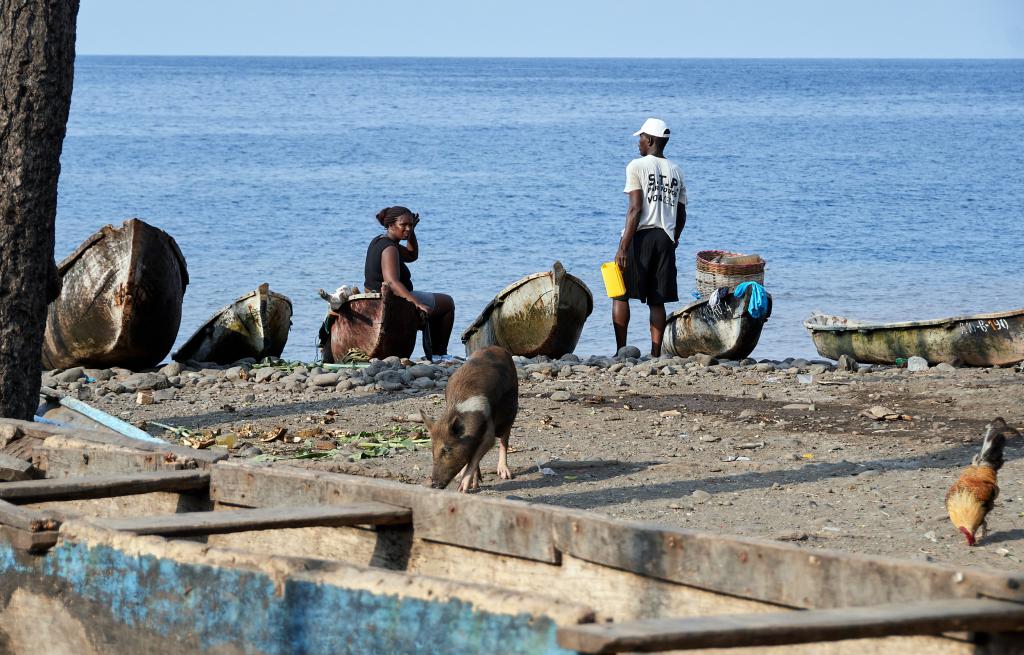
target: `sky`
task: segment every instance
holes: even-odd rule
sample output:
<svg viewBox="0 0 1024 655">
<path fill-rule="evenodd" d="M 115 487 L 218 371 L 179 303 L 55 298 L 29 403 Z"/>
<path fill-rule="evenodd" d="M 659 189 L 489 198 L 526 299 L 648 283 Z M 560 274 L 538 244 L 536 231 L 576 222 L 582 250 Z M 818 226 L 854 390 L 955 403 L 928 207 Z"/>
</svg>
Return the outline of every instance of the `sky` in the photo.
<svg viewBox="0 0 1024 655">
<path fill-rule="evenodd" d="M 1024 58 L 1024 0 L 664 0 L 659 3 L 596 0 L 569 2 L 554 0 L 395 0 L 356 2 L 345 0 L 178 0 L 162 3 L 145 0 L 82 0 L 78 21 L 77 53 L 82 54 L 167 55 L 510 57 L 804 58 Z"/>
</svg>

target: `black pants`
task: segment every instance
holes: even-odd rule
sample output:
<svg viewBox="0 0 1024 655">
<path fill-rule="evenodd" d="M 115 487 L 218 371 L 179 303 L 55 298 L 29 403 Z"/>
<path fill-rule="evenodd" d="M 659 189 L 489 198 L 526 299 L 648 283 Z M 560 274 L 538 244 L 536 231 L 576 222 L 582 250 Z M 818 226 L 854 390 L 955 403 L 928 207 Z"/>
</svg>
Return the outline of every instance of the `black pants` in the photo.
<svg viewBox="0 0 1024 655">
<path fill-rule="evenodd" d="M 647 304 L 661 304 L 678 301 L 677 276 L 675 257 L 675 246 L 672 238 L 662 228 L 649 228 L 636 232 L 632 240 L 626 269 L 623 273 L 627 294 L 616 299 L 623 300 L 630 298 L 637 299 Z"/>
</svg>

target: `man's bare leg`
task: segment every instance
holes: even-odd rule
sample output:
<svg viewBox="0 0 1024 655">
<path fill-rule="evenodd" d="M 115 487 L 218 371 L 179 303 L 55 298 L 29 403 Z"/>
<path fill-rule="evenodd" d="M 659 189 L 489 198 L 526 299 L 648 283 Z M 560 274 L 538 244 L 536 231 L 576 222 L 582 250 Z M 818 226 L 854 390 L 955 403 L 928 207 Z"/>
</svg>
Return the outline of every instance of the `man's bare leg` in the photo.
<svg viewBox="0 0 1024 655">
<path fill-rule="evenodd" d="M 649 304 L 650 315 L 651 349 L 651 357 L 660 357 L 664 333 L 666 325 L 666 313 L 664 304 Z"/>
<path fill-rule="evenodd" d="M 612 300 L 612 319 L 616 342 L 617 351 L 627 345 L 628 324 L 630 320 L 630 309 L 628 300 Z"/>
</svg>

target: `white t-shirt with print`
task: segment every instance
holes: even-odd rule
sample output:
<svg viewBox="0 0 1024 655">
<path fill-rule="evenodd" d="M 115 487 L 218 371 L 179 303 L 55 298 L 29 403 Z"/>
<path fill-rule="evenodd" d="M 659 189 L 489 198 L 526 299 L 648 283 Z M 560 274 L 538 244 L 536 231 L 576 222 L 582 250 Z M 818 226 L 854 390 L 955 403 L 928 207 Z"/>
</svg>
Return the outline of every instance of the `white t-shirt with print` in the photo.
<svg viewBox="0 0 1024 655">
<path fill-rule="evenodd" d="M 670 237 L 674 238 L 677 213 L 677 204 L 687 205 L 687 198 L 683 174 L 680 168 L 669 159 L 649 155 L 632 160 L 626 167 L 626 182 L 624 192 L 643 190 L 643 205 L 637 231 L 656 227 L 664 229 Z"/>
</svg>

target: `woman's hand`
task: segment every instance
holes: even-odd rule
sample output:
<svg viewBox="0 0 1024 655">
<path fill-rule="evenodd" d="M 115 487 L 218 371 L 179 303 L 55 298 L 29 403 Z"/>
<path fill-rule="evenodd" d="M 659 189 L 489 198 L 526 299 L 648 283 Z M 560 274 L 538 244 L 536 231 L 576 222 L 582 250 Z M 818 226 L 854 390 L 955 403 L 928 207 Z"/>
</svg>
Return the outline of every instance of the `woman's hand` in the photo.
<svg viewBox="0 0 1024 655">
<path fill-rule="evenodd" d="M 429 315 L 431 311 L 430 307 L 426 305 L 419 302 L 414 302 L 414 303 L 418 310 L 428 315 Z"/>
</svg>

